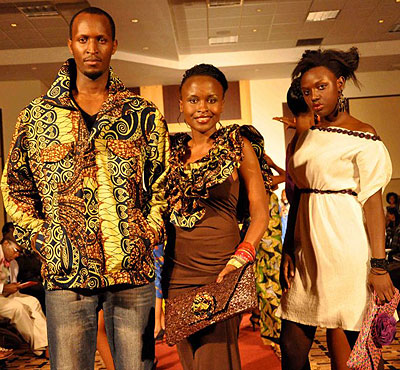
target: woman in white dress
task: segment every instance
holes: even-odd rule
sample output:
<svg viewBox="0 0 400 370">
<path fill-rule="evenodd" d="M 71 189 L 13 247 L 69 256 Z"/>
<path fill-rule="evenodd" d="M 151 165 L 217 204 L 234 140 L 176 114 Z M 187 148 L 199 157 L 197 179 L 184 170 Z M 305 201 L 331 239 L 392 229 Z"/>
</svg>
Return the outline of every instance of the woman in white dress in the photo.
<svg viewBox="0 0 400 370">
<path fill-rule="evenodd" d="M 289 172 L 299 190 L 295 198 L 297 204 L 290 210 L 298 208 L 296 221 L 289 218 L 288 232 L 284 247 L 281 270 L 281 281 L 284 292 L 281 303 L 282 329 L 281 336 L 282 370 L 309 369 L 308 356 L 317 326 L 328 328 L 342 328 L 351 348 L 357 338 L 370 295 L 370 289 L 374 289 L 381 301 L 390 300 L 394 293 L 394 287 L 386 270 L 384 242 L 385 238 L 385 221 L 381 196 L 382 189 L 391 178 L 391 162 L 387 151 L 373 127 L 349 115 L 346 111 L 342 92 L 346 81 L 350 78 L 357 83 L 354 73 L 358 66 L 359 56 L 356 47 L 347 52 L 332 50 L 306 51 L 293 72 L 292 77 L 300 77 L 304 98 L 311 111 L 319 116 L 319 123 L 302 133 L 298 138 L 293 155 L 289 161 Z"/>
</svg>

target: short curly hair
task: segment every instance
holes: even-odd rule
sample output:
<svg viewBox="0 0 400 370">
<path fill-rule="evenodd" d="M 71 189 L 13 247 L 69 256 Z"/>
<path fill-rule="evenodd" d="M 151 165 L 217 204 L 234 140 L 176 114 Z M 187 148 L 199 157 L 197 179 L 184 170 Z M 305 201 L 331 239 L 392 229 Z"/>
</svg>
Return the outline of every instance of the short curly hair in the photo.
<svg viewBox="0 0 400 370">
<path fill-rule="evenodd" d="M 88 7 L 83 9 L 82 9 L 75 14 L 73 16 L 70 22 L 69 27 L 69 38 L 72 39 L 72 30 L 73 24 L 75 20 L 78 15 L 83 13 L 88 14 L 102 15 L 106 17 L 108 20 L 111 28 L 112 38 L 113 42 L 115 40 L 116 32 L 115 22 L 114 21 L 110 14 L 109 14 L 105 11 L 99 8 L 95 7 Z"/>
<path fill-rule="evenodd" d="M 223 96 L 228 88 L 228 83 L 226 78 L 224 74 L 221 70 L 214 66 L 210 64 L 202 64 L 196 65 L 189 69 L 185 71 L 179 89 L 180 95 L 181 93 L 182 87 L 187 79 L 193 76 L 208 76 L 213 78 L 218 81 L 221 85 L 223 89 Z"/>
</svg>

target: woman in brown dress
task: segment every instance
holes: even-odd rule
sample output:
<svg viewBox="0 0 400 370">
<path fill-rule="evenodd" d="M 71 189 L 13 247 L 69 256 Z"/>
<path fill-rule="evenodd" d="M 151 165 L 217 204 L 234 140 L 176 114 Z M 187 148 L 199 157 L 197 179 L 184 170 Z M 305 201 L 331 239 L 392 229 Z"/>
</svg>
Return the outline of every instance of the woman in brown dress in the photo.
<svg viewBox="0 0 400 370">
<path fill-rule="evenodd" d="M 195 288 L 216 281 L 221 282 L 226 274 L 236 269 L 246 262 L 254 260 L 255 252 L 254 248 L 259 242 L 268 223 L 268 201 L 265 185 L 270 186 L 270 180 L 265 171 L 267 165 L 263 156 L 263 141 L 261 136 L 253 127 L 233 125 L 217 129 L 224 104 L 224 97 L 228 82 L 222 72 L 213 66 L 202 64 L 194 67 L 185 72 L 180 88 L 180 110 L 183 114 L 186 123 L 191 129 L 191 134 L 178 134 L 171 138 L 172 151 L 170 161 L 171 168 L 166 189 L 170 208 L 164 269 L 162 278 L 163 292 L 166 299 L 175 297 Z M 184 369 L 241 369 L 238 345 L 238 334 L 240 315 L 208 327 L 190 336 L 177 344 L 178 353 Z M 252 222 L 242 242 L 240 239 L 237 215 L 237 209 L 240 184 L 246 190 Z"/>
</svg>

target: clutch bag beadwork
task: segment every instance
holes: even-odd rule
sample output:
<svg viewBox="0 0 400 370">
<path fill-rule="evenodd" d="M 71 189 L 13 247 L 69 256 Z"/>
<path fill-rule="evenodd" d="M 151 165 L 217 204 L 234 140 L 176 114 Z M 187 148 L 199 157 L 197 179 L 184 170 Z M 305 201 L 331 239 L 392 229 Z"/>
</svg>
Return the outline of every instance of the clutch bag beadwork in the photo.
<svg viewBox="0 0 400 370">
<path fill-rule="evenodd" d="M 226 275 L 221 283 L 214 282 L 199 288 L 197 288 L 182 295 L 166 300 L 165 312 L 166 318 L 166 340 L 169 345 L 173 345 L 185 338 L 210 325 L 224 320 L 257 307 L 257 299 L 255 283 L 254 266 L 251 264 L 246 264 L 240 268 Z"/>
</svg>

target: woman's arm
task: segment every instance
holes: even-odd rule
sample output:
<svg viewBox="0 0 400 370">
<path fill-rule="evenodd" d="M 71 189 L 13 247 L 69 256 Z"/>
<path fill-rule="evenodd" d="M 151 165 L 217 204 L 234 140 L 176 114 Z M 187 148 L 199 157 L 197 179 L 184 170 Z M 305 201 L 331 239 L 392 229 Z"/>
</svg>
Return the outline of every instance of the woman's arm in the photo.
<svg viewBox="0 0 400 370">
<path fill-rule="evenodd" d="M 266 191 L 263 180 L 259 163 L 256 155 L 249 140 L 243 137 L 244 143 L 243 153 L 244 157 L 239 169 L 240 175 L 244 182 L 248 196 L 250 217 L 251 220 L 250 225 L 245 235 L 243 242 L 247 242 L 256 247 L 257 247 L 268 225 L 269 217 L 269 196 Z M 227 265 L 221 272 L 217 278 L 217 282 L 220 282 L 226 274 L 235 269 L 234 265 Z"/>
<path fill-rule="evenodd" d="M 274 187 L 279 184 L 285 181 L 286 177 L 286 171 L 281 168 L 275 164 L 271 158 L 267 155 L 265 155 L 265 158 L 267 163 L 269 167 L 275 170 L 278 174 L 279 175 L 273 175 L 272 178 L 272 186 Z"/>
<path fill-rule="evenodd" d="M 386 257 L 385 250 L 385 221 L 381 193 L 381 188 L 366 201 L 363 208 L 365 216 L 370 245 L 371 247 L 372 258 L 383 259 Z M 388 301 L 394 296 L 394 287 L 388 272 L 383 269 L 377 268 L 371 268 L 371 271 L 369 275 L 369 282 L 376 292 L 380 301 Z"/>
<path fill-rule="evenodd" d="M 240 175 L 244 182 L 246 189 L 249 202 L 250 224 L 243 241 L 251 243 L 255 247 L 258 245 L 268 225 L 269 219 L 269 196 L 266 191 L 263 180 L 258 160 L 250 142 L 244 138 L 244 158 L 239 169 Z"/>
</svg>

